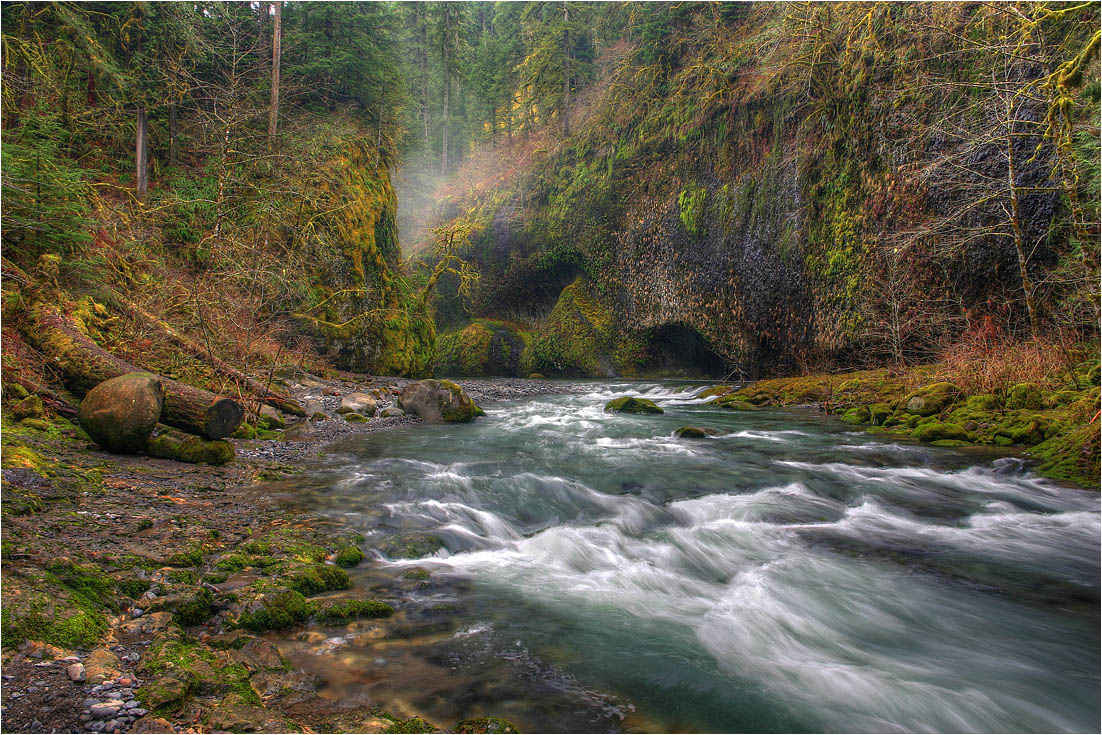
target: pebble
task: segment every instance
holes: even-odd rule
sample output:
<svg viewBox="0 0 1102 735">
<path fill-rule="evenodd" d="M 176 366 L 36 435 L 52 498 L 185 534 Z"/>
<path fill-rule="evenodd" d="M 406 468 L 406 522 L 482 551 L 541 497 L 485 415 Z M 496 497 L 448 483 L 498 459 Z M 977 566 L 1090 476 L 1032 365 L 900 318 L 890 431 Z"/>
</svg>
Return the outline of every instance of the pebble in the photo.
<svg viewBox="0 0 1102 735">
<path fill-rule="evenodd" d="M 121 687 L 130 687 L 135 684 L 135 680 L 129 677 L 123 677 L 118 679 L 116 683 Z"/>
<path fill-rule="evenodd" d="M 110 732 L 115 730 L 119 725 L 118 719 L 113 719 L 108 721 L 105 727 L 105 731 Z"/>
<path fill-rule="evenodd" d="M 149 710 L 140 707 L 130 710 L 130 714 L 137 718 L 139 718 L 147 714 Z"/>
<path fill-rule="evenodd" d="M 84 729 L 88 731 L 95 732 L 103 732 L 105 728 L 105 724 L 101 721 L 93 721 L 85 724 Z"/>
<path fill-rule="evenodd" d="M 132 699 L 128 701 L 124 705 L 126 709 L 134 709 L 140 707 L 141 703 L 140 700 Z"/>
<path fill-rule="evenodd" d="M 73 682 L 84 682 L 86 677 L 85 667 L 82 663 L 73 663 L 68 666 L 66 670 L 69 677 Z"/>
<path fill-rule="evenodd" d="M 140 608 L 133 608 L 131 612 L 131 618 L 140 618 L 144 614 L 144 610 Z"/>
<path fill-rule="evenodd" d="M 119 700 L 107 700 L 107 701 L 95 704 L 91 706 L 91 714 L 98 719 L 105 719 L 112 718 L 118 713 L 119 709 L 123 706 L 123 702 Z"/>
</svg>

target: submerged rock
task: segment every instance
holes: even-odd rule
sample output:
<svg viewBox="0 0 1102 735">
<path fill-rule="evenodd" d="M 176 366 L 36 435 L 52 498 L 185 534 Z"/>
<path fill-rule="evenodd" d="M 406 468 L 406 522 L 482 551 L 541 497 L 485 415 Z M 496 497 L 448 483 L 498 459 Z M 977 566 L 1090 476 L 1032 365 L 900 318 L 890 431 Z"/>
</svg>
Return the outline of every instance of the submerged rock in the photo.
<svg viewBox="0 0 1102 735">
<path fill-rule="evenodd" d="M 95 386 L 82 400 L 78 413 L 78 422 L 96 443 L 108 451 L 116 453 L 134 453 L 144 448 L 161 415 L 164 401 L 164 390 L 159 378 L 151 373 L 136 372 L 106 380 Z"/>
<path fill-rule="evenodd" d="M 459 385 L 445 380 L 424 380 L 408 384 L 397 397 L 398 406 L 404 411 L 418 415 L 422 420 L 431 423 L 472 421 L 475 417 L 485 415 L 484 411 L 476 405 Z"/>
<path fill-rule="evenodd" d="M 674 430 L 674 436 L 681 438 L 705 438 L 709 436 L 715 436 L 721 433 L 713 429 L 690 426 L 684 426 Z"/>
<path fill-rule="evenodd" d="M 639 414 L 663 414 L 664 410 L 652 401 L 647 399 L 634 397 L 622 397 L 609 401 L 604 408 L 605 412 L 617 412 Z"/>
</svg>

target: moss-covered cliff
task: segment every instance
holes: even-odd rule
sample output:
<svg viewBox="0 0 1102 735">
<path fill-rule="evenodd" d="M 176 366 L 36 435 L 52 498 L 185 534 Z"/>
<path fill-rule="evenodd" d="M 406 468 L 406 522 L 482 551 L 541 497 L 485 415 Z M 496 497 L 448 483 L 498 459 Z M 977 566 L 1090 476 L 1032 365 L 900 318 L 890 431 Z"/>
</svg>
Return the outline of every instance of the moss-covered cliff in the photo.
<svg viewBox="0 0 1102 735">
<path fill-rule="evenodd" d="M 928 358 L 947 341 L 993 320 L 1008 334 L 1096 331 L 1097 257 L 1098 207 L 1091 193 L 1098 189 L 1098 7 L 1085 5 L 1068 12 L 1033 3 L 1022 14 L 987 6 L 908 4 L 746 4 L 715 14 L 703 4 L 672 15 L 669 47 L 616 45 L 603 55 L 603 77 L 576 106 L 570 137 L 549 133 L 494 150 L 494 156 L 528 163 L 515 174 L 506 162 L 465 191 L 453 189 L 450 211 L 479 221 L 469 254 L 482 271 L 481 285 L 469 306 L 441 300 L 440 314 L 458 328 L 472 317 L 517 319 L 533 328 L 533 352 L 546 355 L 538 370 L 592 375 L 701 368 L 669 359 L 684 352 L 664 343 L 671 330 L 684 330 L 679 340 L 701 340 L 695 359 L 759 375 L 814 365 Z M 587 337 L 563 323 L 563 303 L 573 301 L 579 278 L 605 318 L 590 323 Z M 584 357 L 564 346 L 585 343 Z"/>
</svg>

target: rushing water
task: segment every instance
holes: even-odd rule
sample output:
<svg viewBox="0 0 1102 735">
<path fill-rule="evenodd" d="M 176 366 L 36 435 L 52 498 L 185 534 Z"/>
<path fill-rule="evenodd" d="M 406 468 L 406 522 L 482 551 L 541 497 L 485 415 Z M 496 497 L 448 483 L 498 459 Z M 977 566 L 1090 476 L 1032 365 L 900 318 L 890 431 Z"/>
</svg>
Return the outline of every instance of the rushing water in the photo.
<svg viewBox="0 0 1102 735">
<path fill-rule="evenodd" d="M 337 702 L 368 701 L 447 725 L 462 717 L 498 713 L 529 731 L 781 731 L 1099 731 L 1099 495 L 1044 481 L 1023 470 L 1020 461 L 987 451 L 937 448 L 871 435 L 800 409 L 733 412 L 707 406 L 669 384 L 594 383 L 588 393 L 546 396 L 487 405 L 488 416 L 469 426 L 421 426 L 353 438 L 337 448 L 310 489 L 296 488 L 296 498 L 363 532 L 370 547 L 395 534 L 436 536 L 445 547 L 426 559 L 384 561 L 360 572 L 357 581 L 396 601 L 401 612 L 393 621 L 303 632 L 282 644 L 296 662 L 316 668 L 329 682 L 324 694 Z M 605 414 L 604 402 L 624 393 L 648 395 L 666 408 L 663 416 Z M 700 441 L 670 436 L 684 424 L 715 428 L 721 435 Z M 433 572 L 428 583 L 405 578 L 415 566 Z"/>
</svg>

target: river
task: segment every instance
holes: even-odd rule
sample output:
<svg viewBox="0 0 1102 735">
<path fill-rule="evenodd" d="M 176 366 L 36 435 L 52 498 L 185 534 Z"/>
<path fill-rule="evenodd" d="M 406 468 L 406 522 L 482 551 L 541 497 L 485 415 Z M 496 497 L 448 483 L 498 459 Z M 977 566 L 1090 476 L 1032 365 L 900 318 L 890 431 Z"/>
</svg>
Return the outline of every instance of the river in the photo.
<svg viewBox="0 0 1102 735">
<path fill-rule="evenodd" d="M 319 460 L 317 470 L 287 490 L 289 501 L 363 533 L 366 547 L 397 550 L 396 538 L 424 558 L 382 560 L 354 571 L 356 586 L 395 603 L 395 619 L 300 631 L 279 642 L 287 656 L 326 679 L 322 694 L 338 705 L 369 702 L 445 726 L 463 717 L 499 714 L 528 732 L 1099 731 L 1099 495 L 1039 479 L 1006 453 L 982 448 L 939 448 L 861 431 L 808 410 L 782 408 L 739 413 L 704 405 L 685 383 L 593 382 L 584 391 L 487 404 L 487 416 L 469 425 L 418 425 L 346 439 Z M 604 402 L 623 394 L 645 395 L 666 409 L 660 417 L 604 413 Z M 717 429 L 709 439 L 676 439 L 671 432 L 687 424 Z M 416 548 L 426 538 L 444 546 Z"/>
</svg>

